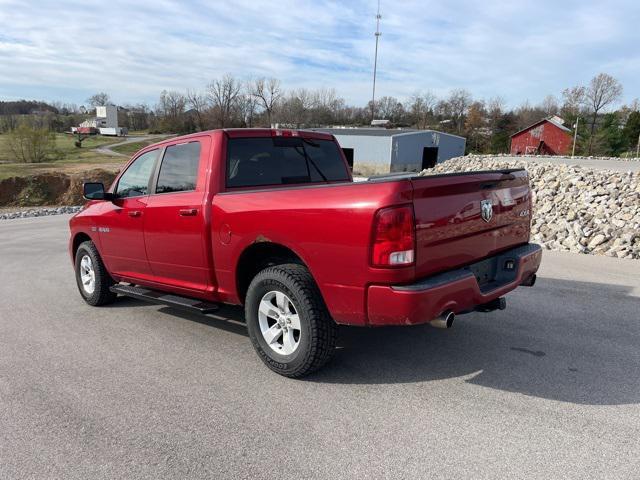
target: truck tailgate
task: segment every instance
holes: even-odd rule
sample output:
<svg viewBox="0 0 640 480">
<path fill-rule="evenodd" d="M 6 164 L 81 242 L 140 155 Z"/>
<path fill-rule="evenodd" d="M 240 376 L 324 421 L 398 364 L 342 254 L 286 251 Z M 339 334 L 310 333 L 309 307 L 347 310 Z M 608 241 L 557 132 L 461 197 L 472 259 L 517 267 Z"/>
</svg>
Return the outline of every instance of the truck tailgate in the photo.
<svg viewBox="0 0 640 480">
<path fill-rule="evenodd" d="M 468 264 L 529 241 L 531 205 L 528 175 L 525 170 L 507 170 L 494 172 L 475 172 L 419 177 L 412 177 L 414 210 L 416 221 L 416 276 L 420 278 Z"/>
</svg>

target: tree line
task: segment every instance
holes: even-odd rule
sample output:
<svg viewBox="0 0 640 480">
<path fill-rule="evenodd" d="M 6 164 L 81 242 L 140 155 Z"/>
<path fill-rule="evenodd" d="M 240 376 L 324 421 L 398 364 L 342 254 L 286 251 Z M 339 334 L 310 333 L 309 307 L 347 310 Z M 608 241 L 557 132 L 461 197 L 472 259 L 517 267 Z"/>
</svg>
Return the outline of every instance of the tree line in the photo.
<svg viewBox="0 0 640 480">
<path fill-rule="evenodd" d="M 308 128 L 340 125 L 349 126 L 368 126 L 373 119 L 388 119 L 390 126 L 438 130 L 467 137 L 467 153 L 504 153 L 509 151 L 510 135 L 546 117 L 556 115 L 564 119 L 566 126 L 571 129 L 578 123 L 576 154 L 617 156 L 635 154 L 640 133 L 640 103 L 637 99 L 626 105 L 620 105 L 623 89 L 619 81 L 605 72 L 595 76 L 588 84 L 572 86 L 555 95 L 549 95 L 538 104 L 523 103 L 514 108 L 508 108 L 504 99 L 499 96 L 487 99 L 474 98 L 470 91 L 455 88 L 442 98 L 429 91 L 417 92 L 403 100 L 388 95 L 362 106 L 349 105 L 333 88 L 306 89 L 284 89 L 280 80 L 275 78 L 256 78 L 245 81 L 228 74 L 213 80 L 201 90 L 162 90 L 157 104 L 151 107 L 145 104 L 126 105 L 119 107 L 119 125 L 131 129 L 162 133 L 188 133 L 215 128 L 244 127 L 267 127 L 275 124 L 292 128 Z M 46 126 L 53 131 L 64 131 L 79 123 L 98 105 L 111 104 L 111 97 L 102 91 L 87 99 L 87 107 L 64 104 L 49 105 L 34 101 L 31 110 L 24 100 L 17 114 L 17 102 L 0 102 L 0 132 L 16 128 L 19 117 L 35 117 L 39 127 Z M 25 110 L 38 111 L 36 115 L 25 114 Z"/>
</svg>

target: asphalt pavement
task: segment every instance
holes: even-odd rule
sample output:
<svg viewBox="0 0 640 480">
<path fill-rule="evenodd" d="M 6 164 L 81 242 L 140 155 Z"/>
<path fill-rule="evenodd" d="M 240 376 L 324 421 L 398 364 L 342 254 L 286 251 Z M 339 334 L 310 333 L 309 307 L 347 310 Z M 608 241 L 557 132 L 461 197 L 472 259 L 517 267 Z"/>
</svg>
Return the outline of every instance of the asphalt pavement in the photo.
<svg viewBox="0 0 640 480">
<path fill-rule="evenodd" d="M 0 221 L 0 479 L 45 478 L 84 479 L 110 478 L 277 478 L 388 479 L 453 478 L 639 478 L 640 467 L 640 261 L 546 252 L 537 285 L 510 293 L 506 311 L 460 316 L 451 330 L 439 330 L 426 326 L 373 329 L 342 328 L 336 357 L 324 370 L 302 380 L 285 379 L 266 369 L 254 354 L 238 308 L 225 308 L 218 317 L 201 317 L 125 298 L 106 308 L 90 308 L 79 298 L 67 252 L 68 216 Z"/>
</svg>

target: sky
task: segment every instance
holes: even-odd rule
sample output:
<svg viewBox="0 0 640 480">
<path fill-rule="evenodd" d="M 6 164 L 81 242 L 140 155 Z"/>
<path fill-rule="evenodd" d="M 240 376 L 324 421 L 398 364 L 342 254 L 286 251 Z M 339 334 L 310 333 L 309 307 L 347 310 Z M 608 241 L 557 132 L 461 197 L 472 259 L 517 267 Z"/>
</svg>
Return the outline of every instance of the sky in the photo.
<svg viewBox="0 0 640 480">
<path fill-rule="evenodd" d="M 349 104 L 364 105 L 371 98 L 376 0 L 282 0 L 269 2 L 254 0 L 212 1 L 186 0 L 179 2 L 165 0 L 107 1 L 0 0 L 0 100 L 31 99 L 81 104 L 94 92 L 106 91 L 117 104 L 145 103 L 155 105 L 162 90 L 204 89 L 211 80 L 228 73 L 242 79 L 261 77 L 278 77 L 286 88 L 334 88 Z M 381 1 L 381 32 L 378 61 L 377 97 L 389 95 L 404 99 L 421 90 L 445 97 L 452 88 L 465 88 L 476 98 L 500 97 L 511 107 L 526 101 L 536 105 L 548 94 L 559 96 L 564 88 L 587 83 L 596 73 L 607 72 L 623 83 L 625 103 L 640 96 L 640 1 L 502 0 Z"/>
</svg>

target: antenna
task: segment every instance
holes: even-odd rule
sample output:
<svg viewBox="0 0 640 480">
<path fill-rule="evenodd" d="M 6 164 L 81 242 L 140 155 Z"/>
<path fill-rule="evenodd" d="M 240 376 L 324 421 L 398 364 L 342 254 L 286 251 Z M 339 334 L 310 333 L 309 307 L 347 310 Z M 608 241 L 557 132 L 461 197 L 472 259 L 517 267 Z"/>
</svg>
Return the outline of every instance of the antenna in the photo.
<svg viewBox="0 0 640 480">
<path fill-rule="evenodd" d="M 380 29 L 380 21 L 381 17 L 380 12 L 380 0 L 378 0 L 376 19 L 375 45 L 374 65 L 373 76 L 373 84 L 372 99 L 371 112 L 372 120 L 376 119 L 375 118 L 375 96 L 376 82 L 377 64 L 378 48 L 379 38 L 381 34 Z"/>
</svg>

